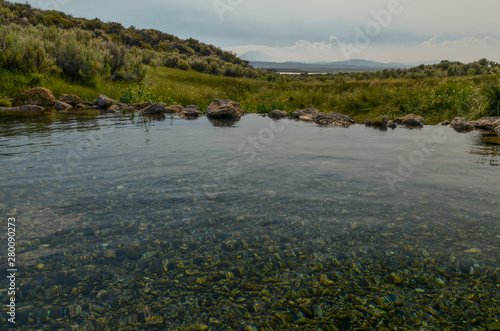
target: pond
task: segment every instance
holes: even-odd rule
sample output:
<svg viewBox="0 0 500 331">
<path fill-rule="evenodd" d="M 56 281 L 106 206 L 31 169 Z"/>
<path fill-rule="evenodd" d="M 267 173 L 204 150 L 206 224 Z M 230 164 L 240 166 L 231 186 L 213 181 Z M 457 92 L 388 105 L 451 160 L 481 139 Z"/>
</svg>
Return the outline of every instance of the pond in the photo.
<svg viewBox="0 0 500 331">
<path fill-rule="evenodd" d="M 493 329 L 500 317 L 500 177 L 500 145 L 498 137 L 476 132 L 460 134 L 447 127 L 431 126 L 411 130 L 404 128 L 382 131 L 355 125 L 347 129 L 290 120 L 275 121 L 255 115 L 247 115 L 237 122 L 211 122 L 205 117 L 190 121 L 169 115 L 165 118 L 89 113 L 28 117 L 0 117 L 0 221 L 5 232 L 9 218 L 16 221 L 16 325 L 19 329 L 114 330 L 298 330 L 480 330 Z M 4 278 L 1 290 L 3 304 L 8 304 L 9 279 Z M 1 266 L 7 266 L 7 236 L 2 243 Z"/>
</svg>

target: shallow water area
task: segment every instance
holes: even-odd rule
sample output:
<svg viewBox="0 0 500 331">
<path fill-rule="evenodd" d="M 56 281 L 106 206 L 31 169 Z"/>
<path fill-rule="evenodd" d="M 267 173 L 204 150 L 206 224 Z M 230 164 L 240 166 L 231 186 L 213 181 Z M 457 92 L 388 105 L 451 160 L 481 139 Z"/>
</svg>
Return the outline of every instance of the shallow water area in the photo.
<svg viewBox="0 0 500 331">
<path fill-rule="evenodd" d="M 93 330 L 136 329 L 172 330 L 181 329 L 243 330 L 264 329 L 346 330 L 350 329 L 379 330 L 383 327 L 392 330 L 485 330 L 500 318 L 500 219 L 500 146 L 497 137 L 478 132 L 460 134 L 447 127 L 429 126 L 412 130 L 404 128 L 381 131 L 358 125 L 345 129 L 289 120 L 276 121 L 251 114 L 234 123 L 211 122 L 205 117 L 190 121 L 168 115 L 164 118 L 69 113 L 35 118 L 0 116 L 0 224 L 6 228 L 7 218 L 16 217 L 17 263 L 17 313 L 19 329 L 49 327 Z M 8 301 L 5 283 L 0 290 L 4 304 Z M 2 250 L 2 266 L 8 259 Z"/>
</svg>

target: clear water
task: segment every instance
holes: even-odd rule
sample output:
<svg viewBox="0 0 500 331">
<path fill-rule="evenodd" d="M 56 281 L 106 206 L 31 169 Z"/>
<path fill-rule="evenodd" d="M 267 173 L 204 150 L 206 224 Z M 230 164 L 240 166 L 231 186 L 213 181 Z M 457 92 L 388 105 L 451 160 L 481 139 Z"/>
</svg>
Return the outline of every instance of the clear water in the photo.
<svg viewBox="0 0 500 331">
<path fill-rule="evenodd" d="M 352 285 L 336 285 L 338 299 L 347 305 L 346 293 L 364 296 L 367 308 L 377 298 L 397 294 L 406 298 L 418 288 L 428 294 L 478 286 L 485 291 L 498 290 L 498 267 L 500 263 L 500 146 L 498 138 L 478 132 L 459 134 L 446 127 L 426 126 L 420 130 L 397 129 L 383 132 L 358 125 L 345 129 L 288 120 L 275 121 L 250 114 L 233 124 L 213 123 L 204 118 L 188 122 L 174 116 L 161 119 L 127 116 L 57 114 L 51 118 L 0 118 L 0 212 L 4 229 L 10 216 L 17 219 L 18 315 L 20 326 L 80 327 L 84 329 L 147 328 L 174 329 L 202 323 L 214 330 L 253 326 L 257 328 L 294 328 L 308 319 L 313 330 L 329 323 L 340 329 L 362 326 L 351 312 L 350 318 L 324 313 L 296 317 L 304 309 L 287 302 L 277 304 L 273 301 L 291 291 L 329 285 L 320 278 L 326 275 L 340 284 L 348 278 Z M 499 317 L 500 312 L 481 313 L 481 305 L 498 304 L 498 293 L 465 310 L 459 321 L 448 318 L 450 325 L 483 327 Z M 443 327 L 435 316 L 414 305 L 399 307 L 403 315 L 417 318 L 400 317 L 408 328 L 425 325 L 430 329 Z M 424 271 L 435 283 L 416 282 L 392 283 L 386 276 L 396 272 L 416 278 L 412 267 L 401 267 L 401 263 Z M 207 298 L 219 298 L 224 285 L 230 291 L 240 288 L 232 303 L 206 304 Z M 355 290 L 352 284 L 379 275 L 383 289 Z M 290 272 L 289 281 L 271 286 L 264 280 Z M 312 294 L 313 302 L 328 313 L 337 310 Z M 263 284 L 270 295 L 253 293 L 247 283 Z M 460 283 L 442 269 L 462 273 L 467 278 Z M 229 313 L 232 304 L 245 306 L 246 313 Z M 484 283 L 474 280 L 496 272 Z M 278 317 L 290 310 L 294 317 Z M 6 254 L 2 249 L 2 265 L 6 265 Z M 482 319 L 474 322 L 472 316 L 480 314 Z M 392 324 L 380 317 L 378 323 Z M 249 309 L 252 304 L 267 307 Z M 212 276 L 219 271 L 221 279 Z M 132 287 L 137 294 L 127 293 Z"/>
</svg>

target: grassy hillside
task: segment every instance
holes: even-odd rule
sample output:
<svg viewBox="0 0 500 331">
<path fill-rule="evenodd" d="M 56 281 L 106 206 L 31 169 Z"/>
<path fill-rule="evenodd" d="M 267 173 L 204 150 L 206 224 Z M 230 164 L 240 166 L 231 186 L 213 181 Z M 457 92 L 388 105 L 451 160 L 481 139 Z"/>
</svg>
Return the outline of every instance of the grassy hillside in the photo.
<svg viewBox="0 0 500 331">
<path fill-rule="evenodd" d="M 224 51 L 212 45 L 208 45 L 191 38 L 184 40 L 172 35 L 151 29 L 126 28 L 116 22 L 106 23 L 97 19 L 91 20 L 73 17 L 58 11 L 45 11 L 32 8 L 29 4 L 10 3 L 5 1 L 0 1 L 0 67 L 19 73 L 35 73 L 62 72 L 66 78 L 90 85 L 96 84 L 96 79 L 100 77 L 108 79 L 139 80 L 144 77 L 143 65 L 169 67 L 231 77 L 267 78 L 269 75 L 280 76 L 263 70 L 254 70 L 248 63 L 230 52 Z"/>
</svg>

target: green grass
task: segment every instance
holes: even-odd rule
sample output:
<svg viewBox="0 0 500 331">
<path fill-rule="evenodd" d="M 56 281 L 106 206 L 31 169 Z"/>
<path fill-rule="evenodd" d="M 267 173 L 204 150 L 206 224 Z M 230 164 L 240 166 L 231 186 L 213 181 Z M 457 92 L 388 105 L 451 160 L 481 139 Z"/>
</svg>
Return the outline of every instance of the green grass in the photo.
<svg viewBox="0 0 500 331">
<path fill-rule="evenodd" d="M 473 119 L 488 115 L 484 93 L 484 87 L 500 85 L 499 75 L 463 77 L 412 79 L 395 79 L 356 81 L 335 80 L 302 82 L 298 81 L 273 83 L 267 81 L 242 78 L 238 79 L 201 74 L 190 71 L 162 68 L 149 68 L 147 75 L 155 94 L 163 98 L 170 98 L 183 105 L 196 104 L 204 111 L 212 98 L 226 98 L 239 102 L 245 111 L 261 113 L 276 109 L 282 109 L 290 113 L 296 109 L 314 107 L 326 112 L 334 111 L 352 116 L 360 122 L 383 115 L 392 118 L 412 113 L 425 117 L 428 124 L 436 123 L 459 116 Z"/>
<path fill-rule="evenodd" d="M 145 101 L 150 99 L 168 104 L 178 103 L 184 106 L 195 104 L 204 112 L 211 101 L 216 98 L 230 99 L 239 102 L 244 110 L 252 113 L 263 113 L 275 109 L 282 109 L 290 113 L 296 109 L 314 107 L 326 112 L 334 111 L 349 115 L 359 122 L 378 117 L 382 115 L 391 118 L 411 113 L 425 117 L 428 125 L 459 116 L 474 119 L 484 116 L 496 115 L 500 85 L 500 74 L 468 77 L 462 77 L 407 79 L 375 79 L 360 81 L 339 79 L 329 80 L 295 81 L 274 83 L 263 80 L 208 75 L 189 70 L 172 69 L 163 67 L 148 67 L 145 81 L 141 84 L 116 81 L 99 80 L 95 88 L 69 82 L 58 75 L 14 75 L 5 71 L 0 73 L 0 103 L 8 104 L 9 98 L 30 87 L 37 86 L 45 86 L 53 91 L 56 98 L 65 93 L 77 94 L 84 100 L 93 101 L 101 92 L 117 100 L 124 99 Z"/>
<path fill-rule="evenodd" d="M 161 100 L 166 100 L 170 99 L 179 104 L 186 106 L 192 104 L 197 105 L 201 111 L 205 111 L 212 100 L 216 98 L 230 99 L 239 102 L 246 111 L 252 111 L 249 100 L 253 96 L 262 93 L 262 89 L 267 87 L 270 83 L 246 78 L 233 78 L 222 76 L 216 76 L 198 73 L 194 71 L 187 71 L 162 67 L 153 68 L 149 67 L 146 76 L 146 80 L 151 86 L 155 95 Z"/>
<path fill-rule="evenodd" d="M 78 83 L 74 83 L 57 74 L 42 75 L 36 74 L 29 74 L 25 75 L 15 74 L 5 71 L 0 71 L 0 100 L 9 101 L 16 95 L 30 88 L 41 86 L 49 88 L 53 92 L 55 97 L 59 99 L 62 94 L 77 94 L 82 100 L 91 101 L 97 98 L 100 93 L 105 94 L 110 97 L 118 100 L 123 89 L 131 85 L 131 83 L 102 80 L 98 81 L 96 87 L 90 87 L 82 85 Z"/>
</svg>

